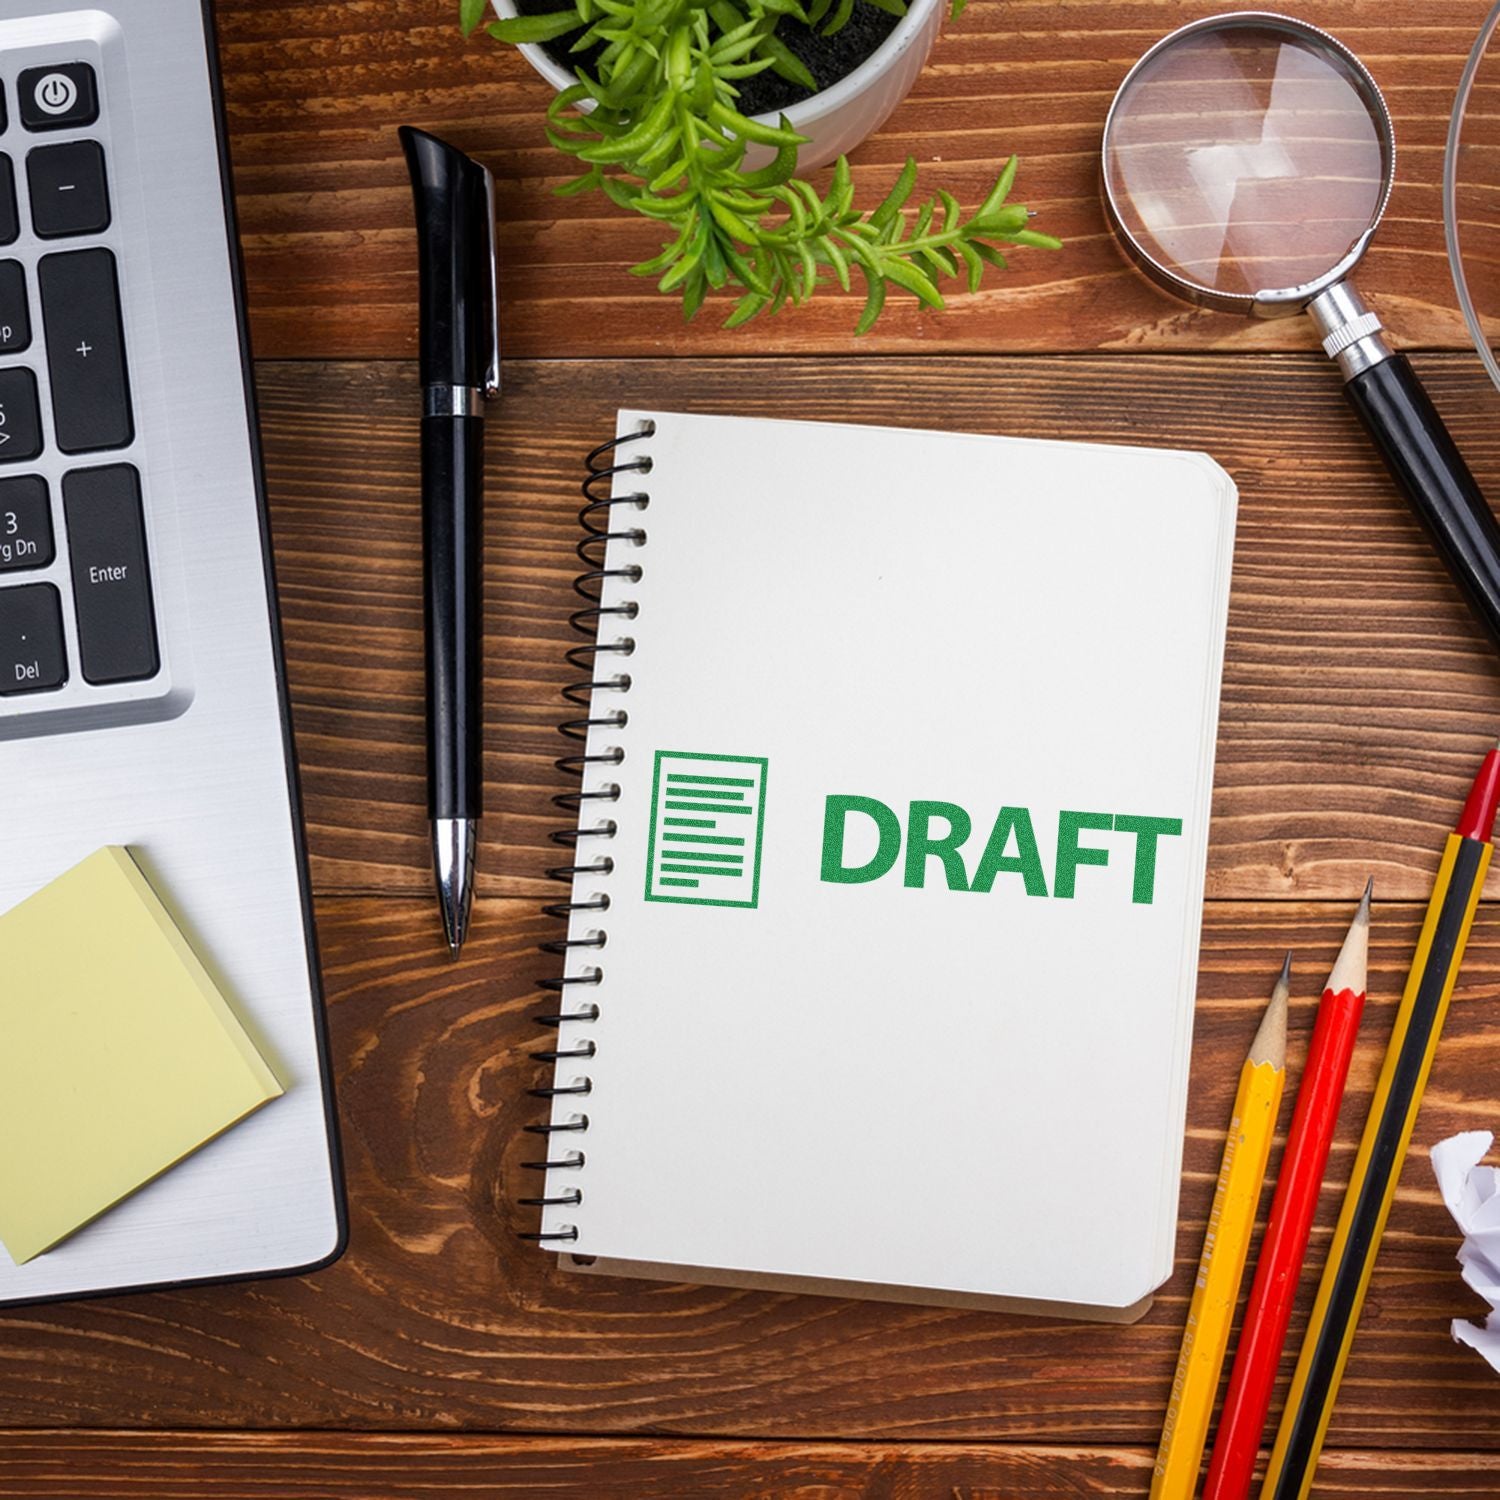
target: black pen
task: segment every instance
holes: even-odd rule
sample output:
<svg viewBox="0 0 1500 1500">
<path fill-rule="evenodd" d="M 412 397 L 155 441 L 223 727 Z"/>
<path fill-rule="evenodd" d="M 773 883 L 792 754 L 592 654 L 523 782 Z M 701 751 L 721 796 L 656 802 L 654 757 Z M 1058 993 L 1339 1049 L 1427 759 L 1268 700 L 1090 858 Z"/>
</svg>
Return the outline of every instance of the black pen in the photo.
<svg viewBox="0 0 1500 1500">
<path fill-rule="evenodd" d="M 448 944 L 456 957 L 466 935 L 472 902 L 482 784 L 481 727 L 481 614 L 484 403 L 499 392 L 499 349 L 496 289 L 494 183 L 489 170 L 430 134 L 405 126 L 399 130 L 413 185 L 419 241 L 421 427 L 429 804 L 438 895 Z"/>
</svg>

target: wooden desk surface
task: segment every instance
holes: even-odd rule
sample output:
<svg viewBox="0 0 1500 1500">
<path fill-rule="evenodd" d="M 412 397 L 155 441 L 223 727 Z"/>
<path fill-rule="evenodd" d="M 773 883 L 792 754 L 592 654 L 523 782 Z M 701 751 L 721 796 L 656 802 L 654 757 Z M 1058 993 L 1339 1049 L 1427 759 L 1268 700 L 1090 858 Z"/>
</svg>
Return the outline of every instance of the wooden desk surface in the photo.
<svg viewBox="0 0 1500 1500">
<path fill-rule="evenodd" d="M 22 1310 L 0 1317 L 0 1495 L 196 1496 L 890 1497 L 1144 1495 L 1239 1060 L 1283 947 L 1299 954 L 1293 1067 L 1301 1064 L 1320 978 L 1368 871 L 1377 887 L 1371 1000 L 1314 1239 L 1321 1261 L 1442 840 L 1477 758 L 1500 726 L 1500 669 L 1364 440 L 1305 322 L 1245 323 L 1172 304 L 1127 272 L 1107 238 L 1095 193 L 1098 133 L 1113 87 L 1146 46 L 1212 0 L 977 0 L 939 44 L 912 97 L 857 157 L 872 196 L 909 151 L 967 201 L 1006 152 L 1021 153 L 1023 194 L 1067 248 L 1016 256 L 1014 271 L 939 316 L 902 306 L 863 344 L 848 338 L 857 307 L 834 299 L 730 335 L 680 315 L 623 270 L 655 248 L 650 227 L 587 201 L 549 196 L 563 172 L 541 136 L 545 87 L 507 50 L 458 38 L 453 0 L 219 0 L 285 628 L 349 1176 L 352 1242 L 343 1261 L 314 1278 Z M 863 1303 L 571 1278 L 516 1241 L 515 1185 L 541 940 L 557 719 L 580 458 L 625 403 L 1203 447 L 1235 474 L 1241 493 L 1177 1268 L 1143 1323 L 1124 1329 Z M 396 123 L 435 128 L 495 166 L 503 227 L 507 394 L 489 434 L 487 818 L 476 935 L 456 965 L 440 946 L 424 834 L 413 246 Z M 1319 1495 L 1500 1497 L 1500 1379 L 1448 1338 L 1449 1318 L 1472 1314 L 1424 1148 L 1455 1129 L 1500 1126 L 1500 910 L 1480 916 L 1320 1469 Z M 1401 143 L 1396 191 L 1360 284 L 1417 363 L 1483 483 L 1500 497 L 1500 402 L 1466 344 L 1442 249 L 1439 182 L 1448 108 L 1483 0 L 1299 0 L 1301 10 L 1360 51 L 1388 93 Z"/>
</svg>

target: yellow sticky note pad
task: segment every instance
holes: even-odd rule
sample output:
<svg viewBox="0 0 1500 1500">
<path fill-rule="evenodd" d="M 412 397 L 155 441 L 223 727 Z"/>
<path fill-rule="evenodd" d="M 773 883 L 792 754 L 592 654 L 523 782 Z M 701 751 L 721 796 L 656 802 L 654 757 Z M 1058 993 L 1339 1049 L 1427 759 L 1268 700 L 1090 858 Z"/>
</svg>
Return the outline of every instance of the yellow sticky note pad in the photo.
<svg viewBox="0 0 1500 1500">
<path fill-rule="evenodd" d="M 111 846 L 100 850 L 0 918 L 0 1242 L 18 1264 L 48 1249 L 283 1091 L 127 850 Z"/>
</svg>

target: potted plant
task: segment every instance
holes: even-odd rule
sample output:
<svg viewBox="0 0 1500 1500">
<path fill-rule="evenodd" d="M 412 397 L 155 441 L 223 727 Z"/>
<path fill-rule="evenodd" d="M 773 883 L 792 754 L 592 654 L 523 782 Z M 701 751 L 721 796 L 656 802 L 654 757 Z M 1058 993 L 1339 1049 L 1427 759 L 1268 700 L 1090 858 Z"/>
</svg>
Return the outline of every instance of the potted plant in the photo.
<svg viewBox="0 0 1500 1500">
<path fill-rule="evenodd" d="M 1001 244 L 1057 248 L 1058 240 L 1030 229 L 1027 208 L 1007 202 L 1017 167 L 1012 157 L 972 215 L 944 190 L 908 209 L 918 176 L 913 157 L 875 209 L 858 212 L 846 151 L 882 122 L 913 82 L 942 16 L 936 0 L 495 0 L 501 18 L 487 28 L 496 39 L 520 45 L 537 69 L 560 89 L 548 110 L 548 139 L 583 169 L 559 193 L 603 192 L 619 205 L 661 222 L 668 236 L 659 255 L 631 268 L 636 275 L 655 277 L 660 291 L 679 293 L 690 319 L 712 290 L 735 289 L 740 294 L 724 326 L 805 301 L 826 278 L 849 290 L 852 272 L 861 275 L 867 298 L 855 332 L 872 328 L 893 286 L 941 309 L 940 279 L 961 276 L 976 291 L 987 266 L 1006 266 Z M 822 194 L 797 173 L 837 157 L 830 183 Z M 469 34 L 482 22 L 488 0 L 460 0 L 461 23 Z"/>
</svg>

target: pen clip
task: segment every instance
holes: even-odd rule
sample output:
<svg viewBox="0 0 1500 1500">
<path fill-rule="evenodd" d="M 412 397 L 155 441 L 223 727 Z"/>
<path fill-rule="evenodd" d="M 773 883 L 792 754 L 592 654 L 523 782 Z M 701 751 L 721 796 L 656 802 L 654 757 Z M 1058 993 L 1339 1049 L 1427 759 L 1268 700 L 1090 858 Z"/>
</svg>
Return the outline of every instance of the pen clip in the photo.
<svg viewBox="0 0 1500 1500">
<path fill-rule="evenodd" d="M 490 305 L 489 332 L 490 346 L 483 390 L 486 399 L 492 399 L 499 395 L 501 387 L 499 315 L 498 308 L 497 221 L 495 180 L 491 170 L 485 166 L 484 173 L 487 222 L 486 227 Z"/>
</svg>

